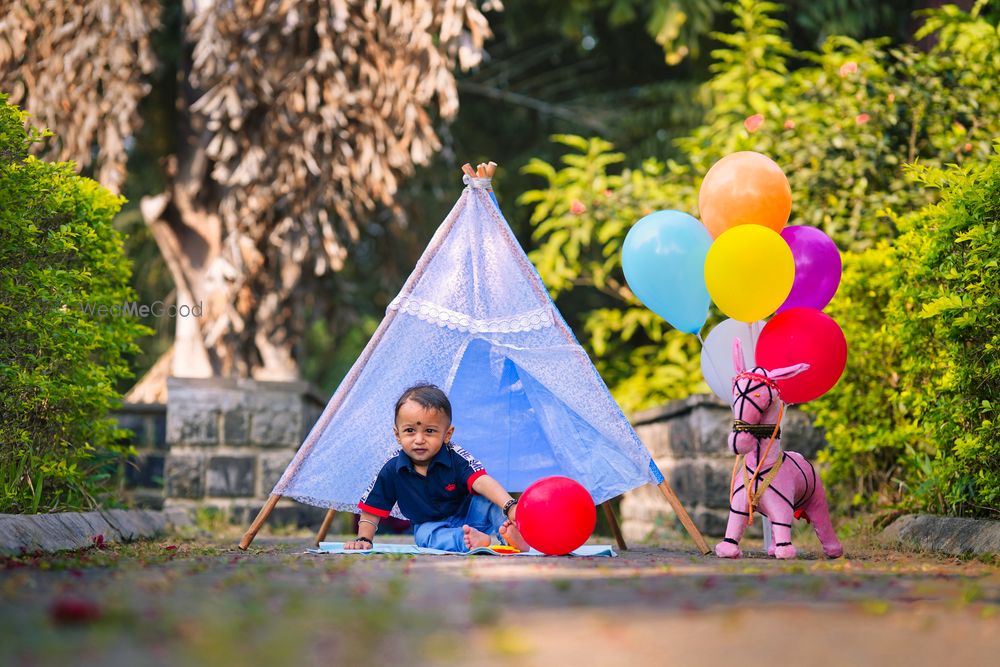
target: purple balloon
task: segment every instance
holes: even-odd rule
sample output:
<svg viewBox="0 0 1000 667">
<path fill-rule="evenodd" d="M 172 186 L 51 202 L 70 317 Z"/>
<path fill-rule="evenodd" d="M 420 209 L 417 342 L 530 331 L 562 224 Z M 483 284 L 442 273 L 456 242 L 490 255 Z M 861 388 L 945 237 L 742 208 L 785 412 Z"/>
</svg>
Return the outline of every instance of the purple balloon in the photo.
<svg viewBox="0 0 1000 667">
<path fill-rule="evenodd" d="M 795 264 L 795 276 L 790 294 L 776 312 L 780 313 L 794 307 L 804 307 L 822 310 L 831 300 L 839 287 L 842 271 L 842 265 L 839 252 L 833 240 L 820 229 L 806 226 L 787 226 L 781 231 L 781 235 L 791 249 Z"/>
</svg>

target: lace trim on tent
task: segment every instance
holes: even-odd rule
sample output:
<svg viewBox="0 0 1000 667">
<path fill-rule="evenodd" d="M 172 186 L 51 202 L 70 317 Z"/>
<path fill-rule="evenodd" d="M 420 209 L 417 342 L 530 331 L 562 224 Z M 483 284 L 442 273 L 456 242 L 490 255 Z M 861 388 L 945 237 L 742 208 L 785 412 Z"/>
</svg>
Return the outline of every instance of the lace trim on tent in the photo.
<svg viewBox="0 0 1000 667">
<path fill-rule="evenodd" d="M 536 330 L 552 326 L 554 322 L 551 308 L 541 308 L 505 318 L 477 319 L 417 298 L 405 296 L 397 296 L 389 305 L 387 310 L 396 310 L 413 315 L 420 319 L 442 327 L 472 333 L 511 333 Z"/>
</svg>

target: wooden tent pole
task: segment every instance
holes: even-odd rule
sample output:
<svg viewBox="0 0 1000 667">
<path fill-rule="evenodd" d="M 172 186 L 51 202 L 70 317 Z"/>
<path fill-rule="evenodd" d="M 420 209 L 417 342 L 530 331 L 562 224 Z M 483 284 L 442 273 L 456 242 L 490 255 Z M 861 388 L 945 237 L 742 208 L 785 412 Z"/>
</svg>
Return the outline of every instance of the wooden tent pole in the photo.
<svg viewBox="0 0 1000 667">
<path fill-rule="evenodd" d="M 657 486 L 670 505 L 693 540 L 702 553 L 706 555 L 712 553 L 697 527 L 693 522 L 678 498 L 665 479 L 657 485 Z"/>
<path fill-rule="evenodd" d="M 330 508 L 324 518 L 320 528 L 315 539 L 315 545 L 317 549 L 326 536 L 329 530 L 331 524 L 336 513 L 336 510 Z"/>
<path fill-rule="evenodd" d="M 248 530 L 243 536 L 239 544 L 239 548 L 245 551 L 249 546 L 266 519 L 277 503 L 281 496 L 279 495 L 271 495 L 268 500 L 262 508 Z"/>
<path fill-rule="evenodd" d="M 628 548 L 622 533 L 617 519 L 609 502 L 603 502 L 601 506 L 610 526 L 614 537 L 620 550 L 627 550 Z"/>
</svg>

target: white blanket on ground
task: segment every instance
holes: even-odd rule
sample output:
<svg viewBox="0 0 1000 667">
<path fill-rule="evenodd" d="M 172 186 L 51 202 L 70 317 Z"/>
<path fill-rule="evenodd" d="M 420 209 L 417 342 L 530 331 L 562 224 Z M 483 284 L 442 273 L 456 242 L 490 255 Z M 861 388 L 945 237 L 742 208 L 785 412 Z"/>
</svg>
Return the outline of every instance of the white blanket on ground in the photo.
<svg viewBox="0 0 1000 667">
<path fill-rule="evenodd" d="M 306 553 L 317 554 L 357 554 L 361 555 L 378 554 L 448 555 L 476 555 L 480 554 L 510 556 L 546 556 L 543 553 L 535 550 L 513 553 L 495 550 L 489 547 L 481 547 L 465 552 L 454 552 L 430 548 L 422 548 L 412 544 L 401 544 L 379 543 L 375 544 L 372 549 L 362 550 L 345 550 L 342 542 L 321 542 L 318 549 L 309 549 Z M 611 545 L 584 545 L 567 555 L 582 557 L 618 557 Z"/>
</svg>

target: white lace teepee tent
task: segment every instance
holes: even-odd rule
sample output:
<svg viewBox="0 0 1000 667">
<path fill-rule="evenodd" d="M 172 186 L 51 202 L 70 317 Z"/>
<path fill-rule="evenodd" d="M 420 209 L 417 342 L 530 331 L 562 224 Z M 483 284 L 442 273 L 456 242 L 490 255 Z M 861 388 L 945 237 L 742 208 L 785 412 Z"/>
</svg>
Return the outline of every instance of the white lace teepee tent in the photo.
<svg viewBox="0 0 1000 667">
<path fill-rule="evenodd" d="M 334 510 L 358 512 L 357 503 L 381 465 L 399 447 L 392 434 L 393 404 L 404 389 L 417 382 L 433 382 L 448 394 L 453 406 L 454 440 L 483 462 L 488 473 L 513 493 L 546 475 L 566 475 L 585 486 L 598 504 L 649 482 L 660 486 L 696 542 L 707 552 L 704 542 L 551 299 L 541 279 L 505 221 L 490 190 L 490 179 L 466 175 L 467 188 L 434 236 L 385 317 L 278 482 L 270 498 L 240 544 L 247 547 L 279 496 L 330 509 L 319 538 L 323 539 Z"/>
</svg>

